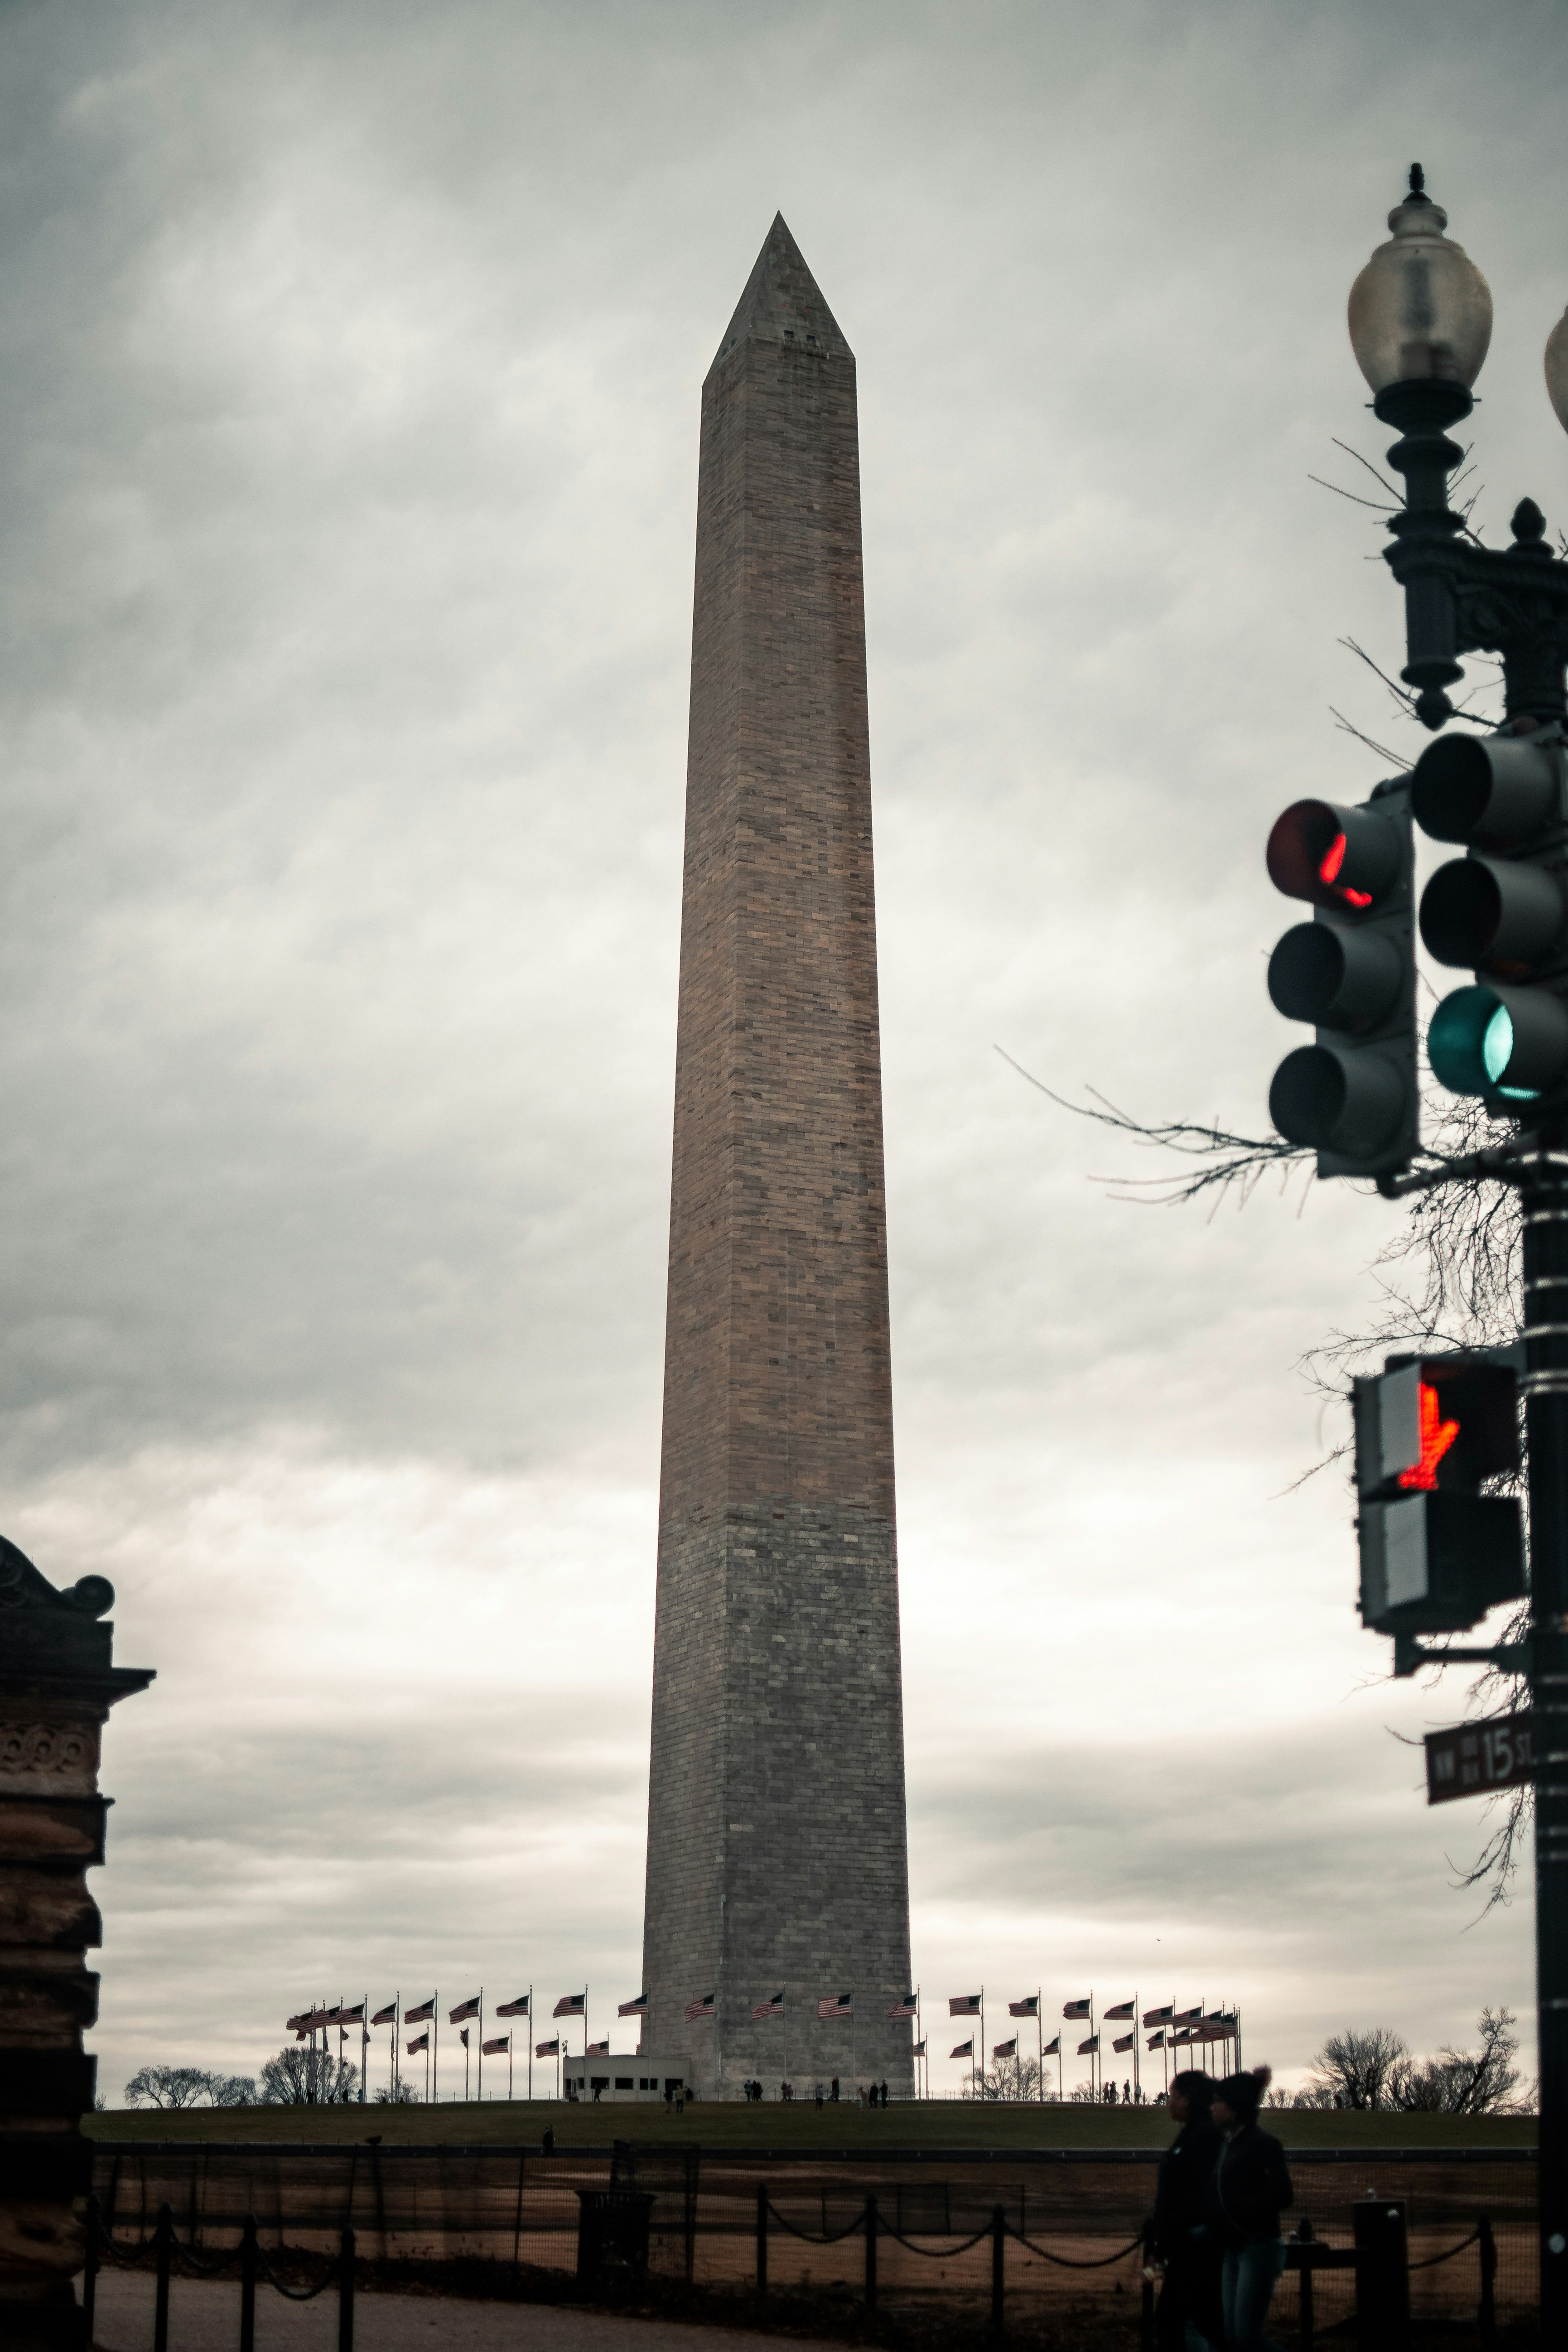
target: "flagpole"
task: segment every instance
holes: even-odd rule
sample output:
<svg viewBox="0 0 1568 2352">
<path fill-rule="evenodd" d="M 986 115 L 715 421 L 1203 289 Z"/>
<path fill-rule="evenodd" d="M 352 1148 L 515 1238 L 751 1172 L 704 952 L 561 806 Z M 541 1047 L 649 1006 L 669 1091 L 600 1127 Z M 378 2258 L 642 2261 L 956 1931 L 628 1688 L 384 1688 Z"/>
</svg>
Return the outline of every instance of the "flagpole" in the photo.
<svg viewBox="0 0 1568 2352">
<path fill-rule="evenodd" d="M 1036 1996 L 1037 2035 L 1037 2103 L 1044 2104 L 1043 2035 L 1043 1985 Z"/>
<path fill-rule="evenodd" d="M 482 2104 L 483 2093 L 482 2084 L 483 2076 L 484 2034 L 485 2028 L 484 2016 L 484 1990 L 481 1984 L 479 1999 L 479 2021 L 480 2035 L 478 2066 L 478 2099 Z"/>
<path fill-rule="evenodd" d="M 535 2020 L 532 2007 L 533 1987 L 531 1981 L 527 2012 L 529 2022 L 527 2082 L 527 2095 L 531 2105 L 531 2074 L 533 2060 L 533 2047 L 532 2035 Z"/>
<path fill-rule="evenodd" d="M 368 2057 L 369 2037 L 369 2012 L 367 1993 L 363 2003 L 362 2015 L 362 2055 L 360 2104 L 365 2104 L 367 2096 Z"/>
<path fill-rule="evenodd" d="M 1102 2087 L 1102 2072 L 1101 2054 L 1099 2048 L 1099 2030 L 1095 2015 L 1094 1996 L 1092 1990 L 1089 1999 L 1091 2085 L 1097 2095 Z M 1097 2085 L 1097 2074 L 1100 2080 Z"/>
<path fill-rule="evenodd" d="M 984 2005 L 984 1989 L 983 1983 L 980 1994 L 980 2038 L 982 2059 L 982 2076 L 983 2087 L 984 2081 L 984 2070 L 987 2050 Z M 972 2089 L 973 2087 L 973 2066 L 972 2068 Z"/>
<path fill-rule="evenodd" d="M 438 1987 L 432 1999 L 432 2103 L 439 2104 L 438 2075 Z"/>
<path fill-rule="evenodd" d="M 1139 2043 L 1141 2029 L 1135 2022 L 1132 2047 L 1134 2083 L 1134 2104 L 1141 2104 L 1141 2076 L 1139 2069 Z M 1133 2013 L 1135 2021 L 1140 2015 L 1140 1997 L 1135 1990 L 1133 2000 Z"/>
</svg>

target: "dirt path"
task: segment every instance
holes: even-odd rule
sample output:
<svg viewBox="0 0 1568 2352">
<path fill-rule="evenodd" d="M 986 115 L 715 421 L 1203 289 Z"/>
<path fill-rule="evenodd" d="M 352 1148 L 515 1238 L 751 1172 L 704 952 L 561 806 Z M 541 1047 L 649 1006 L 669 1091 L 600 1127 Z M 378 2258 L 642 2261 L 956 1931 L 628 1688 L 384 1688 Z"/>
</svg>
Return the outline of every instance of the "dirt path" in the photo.
<svg viewBox="0 0 1568 2352">
<path fill-rule="evenodd" d="M 620 2318 L 553 2306 L 439 2299 L 361 2292 L 355 2305 L 355 2352 L 756 2352 L 768 2338 L 719 2328 Z M 175 2280 L 170 2293 L 170 2352 L 233 2352 L 238 2342 L 238 2283 Z M 257 2352 L 336 2352 L 339 2305 L 331 2290 L 308 2304 L 289 2303 L 265 2288 L 257 2296 Z M 153 2280 L 143 2273 L 104 2273 L 99 2280 L 95 2341 L 100 2352 L 149 2352 L 153 2338 Z"/>
</svg>

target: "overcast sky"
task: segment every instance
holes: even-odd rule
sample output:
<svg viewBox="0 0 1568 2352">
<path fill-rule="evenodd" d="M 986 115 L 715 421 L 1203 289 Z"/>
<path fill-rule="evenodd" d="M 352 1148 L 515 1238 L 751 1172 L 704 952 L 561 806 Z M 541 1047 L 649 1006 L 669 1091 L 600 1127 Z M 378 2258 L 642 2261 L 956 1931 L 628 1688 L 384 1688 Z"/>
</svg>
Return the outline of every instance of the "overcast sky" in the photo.
<svg viewBox="0 0 1568 2352">
<path fill-rule="evenodd" d="M 1342 636 L 1398 667 L 1400 617 L 1373 517 L 1308 479 L 1368 486 L 1332 438 L 1381 453 L 1343 331 L 1343 300 L 1417 154 L 1498 304 L 1475 432 L 1492 536 L 1524 491 L 1568 520 L 1568 449 L 1544 400 L 1540 350 L 1568 294 L 1561 8 L 1453 5 L 750 5 L 13 0 L 0 11 L 0 667 L 6 809 L 0 956 L 1 1525 L 54 1580 L 113 1579 L 119 1656 L 159 1674 L 111 1722 L 101 2060 L 106 2090 L 153 2058 L 254 2069 L 310 1997 L 591 1991 L 597 2021 L 637 1987 L 699 386 L 775 209 L 782 208 L 859 360 L 916 1968 L 925 1993 L 1241 2000 L 1250 2055 L 1293 2074 L 1332 2025 L 1389 2022 L 1428 2048 L 1531 1990 L 1529 1899 L 1483 1921 L 1451 1882 L 1485 1830 L 1474 1805 L 1427 1813 L 1410 1735 L 1463 1713 L 1463 1689 L 1387 1685 L 1387 1646 L 1358 1630 L 1350 1500 L 1338 1472 L 1294 1486 L 1339 1431 L 1299 1369 L 1326 1331 L 1364 1326 L 1394 1211 L 1342 1187 L 1258 1194 L 1240 1214 L 1125 1204 L 1100 1180 L 1142 1163 L 1028 1087 L 997 1047 L 1058 1088 L 1258 1129 L 1289 1032 L 1265 999 L 1264 958 L 1292 913 L 1263 875 L 1268 825 L 1301 792 L 1361 797 L 1385 770 L 1329 712 L 1416 748 Z"/>
</svg>

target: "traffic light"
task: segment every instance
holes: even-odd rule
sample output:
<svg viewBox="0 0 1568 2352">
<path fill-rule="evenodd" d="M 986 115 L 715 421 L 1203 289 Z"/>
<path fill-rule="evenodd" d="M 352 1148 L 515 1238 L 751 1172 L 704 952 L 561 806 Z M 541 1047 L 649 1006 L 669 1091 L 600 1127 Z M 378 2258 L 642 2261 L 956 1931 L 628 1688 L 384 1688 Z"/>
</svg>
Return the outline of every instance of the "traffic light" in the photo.
<svg viewBox="0 0 1568 2352">
<path fill-rule="evenodd" d="M 1270 1088 L 1269 1108 L 1275 1126 L 1290 1142 L 1317 1150 L 1319 1176 L 1374 1175 L 1405 1169 L 1418 1145 L 1415 997 L 1413 846 L 1407 780 L 1400 777 L 1380 785 L 1369 803 L 1354 808 L 1308 799 L 1287 808 L 1271 831 L 1266 857 L 1276 887 L 1313 906 L 1314 919 L 1286 932 L 1269 960 L 1268 983 L 1271 1001 L 1287 1018 L 1313 1023 L 1317 1042 L 1295 1049 L 1278 1068 Z"/>
<path fill-rule="evenodd" d="M 1449 1091 L 1483 1097 L 1492 1108 L 1512 1115 L 1568 1086 L 1568 875 L 1563 750 L 1520 738 L 1446 736 L 1429 746 L 1412 772 L 1412 803 L 1416 823 L 1437 841 L 1468 844 L 1468 856 L 1440 866 L 1421 895 L 1420 926 L 1423 940 L 1436 961 L 1474 971 L 1477 982 L 1443 998 L 1431 1020 L 1426 1048 L 1434 1074 Z"/>
<path fill-rule="evenodd" d="M 1361 1615 L 1371 1629 L 1396 1636 L 1467 1631 L 1500 1603 L 1521 1598 L 1525 1589 L 1520 1509 L 1516 1498 L 1481 1494 L 1483 1481 L 1519 1469 L 1520 1454 L 1516 1373 L 1510 1365 L 1473 1355 L 1390 1357 L 1383 1372 L 1353 1382 L 1356 1481 L 1360 1501 Z"/>
</svg>

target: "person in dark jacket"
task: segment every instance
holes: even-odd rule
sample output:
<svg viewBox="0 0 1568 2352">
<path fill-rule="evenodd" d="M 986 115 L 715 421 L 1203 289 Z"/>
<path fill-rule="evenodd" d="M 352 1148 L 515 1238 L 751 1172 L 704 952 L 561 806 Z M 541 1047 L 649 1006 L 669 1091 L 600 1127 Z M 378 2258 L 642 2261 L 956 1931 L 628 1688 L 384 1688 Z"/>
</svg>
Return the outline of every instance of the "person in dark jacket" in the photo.
<svg viewBox="0 0 1568 2352">
<path fill-rule="evenodd" d="M 1155 2207 L 1144 2231 L 1147 2252 L 1165 2268 L 1155 2315 L 1155 2341 L 1160 2352 L 1186 2352 L 1190 2330 L 1217 2350 L 1222 2341 L 1218 2242 L 1203 2222 L 1204 2196 L 1220 2147 L 1220 2133 L 1209 2112 L 1214 2084 L 1201 2070 L 1177 2073 L 1165 2102 L 1179 2132 L 1159 2164 Z"/>
<path fill-rule="evenodd" d="M 1221 2299 L 1226 2352 L 1279 2352 L 1263 2330 L 1273 2293 L 1286 2261 L 1279 2213 L 1293 2203 L 1293 2188 L 1279 2141 L 1258 2126 L 1257 2118 L 1271 2070 L 1228 2075 L 1215 2090 L 1211 2112 L 1223 2137 L 1205 2198 L 1204 2217 L 1222 2246 Z"/>
</svg>

